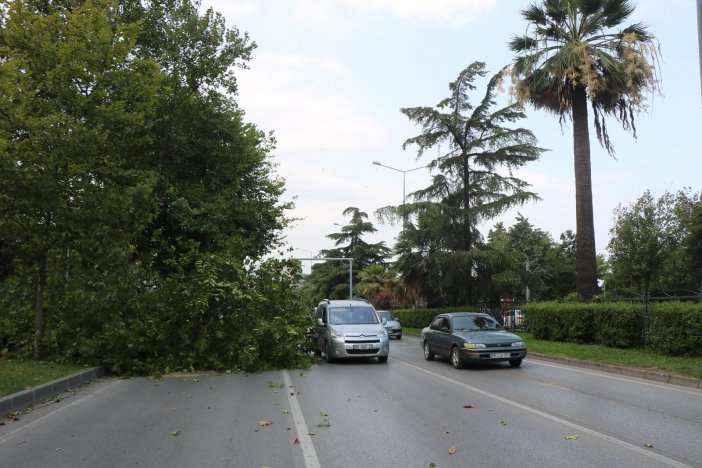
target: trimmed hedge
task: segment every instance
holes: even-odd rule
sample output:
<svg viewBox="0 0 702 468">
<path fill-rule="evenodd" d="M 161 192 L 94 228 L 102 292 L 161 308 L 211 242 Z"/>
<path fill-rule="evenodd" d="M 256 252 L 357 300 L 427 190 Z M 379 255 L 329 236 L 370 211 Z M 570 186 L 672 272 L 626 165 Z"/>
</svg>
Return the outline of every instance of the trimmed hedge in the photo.
<svg viewBox="0 0 702 468">
<path fill-rule="evenodd" d="M 676 302 L 651 304 L 647 313 L 643 304 L 616 303 L 549 303 L 533 303 L 524 307 L 525 325 L 537 339 L 583 343 L 596 343 L 619 348 L 647 347 L 662 354 L 698 356 L 702 355 L 702 304 Z"/>
<path fill-rule="evenodd" d="M 702 304 L 695 304 L 679 302 L 671 302 L 669 303 L 657 303 L 650 306 L 651 329 L 646 338 L 647 344 L 650 348 L 663 354 L 674 355 L 702 356 Z"/>
</svg>

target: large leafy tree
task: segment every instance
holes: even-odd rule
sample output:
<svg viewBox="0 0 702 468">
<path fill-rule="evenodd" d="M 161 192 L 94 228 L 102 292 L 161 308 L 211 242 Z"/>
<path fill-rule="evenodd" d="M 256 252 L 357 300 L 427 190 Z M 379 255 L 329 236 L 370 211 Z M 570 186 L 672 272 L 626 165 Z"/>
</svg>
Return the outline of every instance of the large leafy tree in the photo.
<svg viewBox="0 0 702 468">
<path fill-rule="evenodd" d="M 687 190 L 682 190 L 675 194 L 666 192 L 656 199 L 649 190 L 628 206 L 619 206 L 615 211 L 615 222 L 610 231 L 610 240 L 608 248 L 610 253 L 609 264 L 611 271 L 607 279 L 608 290 L 620 294 L 635 294 L 642 295 L 657 293 L 684 295 L 698 293 L 700 284 L 695 265 L 698 260 L 690 247 L 694 245 L 695 233 L 695 219 L 700 206 L 702 193 L 692 194 Z"/>
<path fill-rule="evenodd" d="M 300 270 L 284 262 L 259 260 L 278 245 L 287 205 L 279 202 L 284 182 L 275 175 L 271 155 L 275 141 L 248 122 L 232 97 L 236 90 L 234 71 L 248 60 L 255 45 L 236 29 L 226 29 L 223 17 L 209 9 L 200 15 L 198 1 L 78 0 L 59 2 L 19 0 L 0 6 L 0 162 L 4 178 L 0 190 L 0 258 L 9 258 L 11 265 L 2 269 L 0 308 L 11 311 L 10 318 L 0 314 L 0 348 L 25 356 L 33 348 L 21 331 L 29 325 L 27 279 L 35 276 L 37 312 L 42 310 L 46 289 L 47 350 L 57 357 L 103 365 L 117 372 L 156 372 L 165 368 L 254 369 L 302 364 L 294 346 L 302 341 L 304 298 L 294 286 L 300 279 Z M 43 341 L 37 336 L 35 352 Z"/>
<path fill-rule="evenodd" d="M 574 291 L 575 287 L 574 270 L 574 235 L 568 230 L 560 236 L 560 243 L 556 243 L 549 234 L 535 227 L 524 216 L 519 215 L 515 224 L 507 229 L 500 222 L 489 232 L 487 246 L 493 254 L 489 263 L 489 273 L 491 277 L 490 287 L 495 293 L 495 297 L 511 297 L 521 302 L 526 299 L 527 287 L 531 300 L 543 300 L 561 298 Z"/>
<path fill-rule="evenodd" d="M 658 83 L 655 68 L 658 56 L 655 39 L 642 24 L 635 24 L 613 31 L 631 16 L 635 8 L 628 0 L 542 0 L 521 11 L 530 28 L 525 35 L 514 37 L 508 45 L 516 54 L 512 67 L 512 75 L 518 99 L 559 115 L 561 119 L 571 118 L 573 125 L 577 251 L 577 290 L 584 298 L 589 299 L 597 292 L 596 254 L 593 216 L 589 129 L 587 103 L 591 105 L 597 137 L 611 155 L 614 151 L 605 123 L 605 116 L 614 116 L 624 128 L 635 133 L 634 118 L 644 105 L 644 93 L 657 89 Z"/>
<path fill-rule="evenodd" d="M 145 162 L 160 174 L 155 189 L 158 211 L 153 223 L 138 238 L 140 258 L 164 273 L 173 271 L 175 262 L 190 250 L 202 252 L 228 252 L 236 258 L 259 258 L 278 243 L 280 231 L 286 222 L 282 212 L 290 206 L 279 202 L 284 182 L 275 176 L 270 154 L 275 144 L 274 140 L 244 120 L 244 113 L 230 97 L 238 91 L 234 69 L 245 67 L 256 44 L 235 28 L 226 29 L 224 17 L 209 8 L 201 17 L 197 4 L 187 0 L 166 0 L 133 5 L 132 14 L 145 25 L 140 36 L 138 55 L 159 62 L 168 90 L 160 101 L 159 115 L 149 153 L 153 156 Z"/>
<path fill-rule="evenodd" d="M 538 199 L 536 194 L 528 190 L 528 183 L 512 175 L 514 170 L 535 159 L 545 150 L 536 146 L 536 138 L 530 130 L 514 125 L 525 116 L 520 105 L 498 106 L 495 98 L 502 74 L 490 77 L 483 98 L 475 105 L 470 102 L 470 94 L 477 89 L 474 81 L 487 75 L 484 62 L 474 62 L 461 72 L 456 80 L 449 84 L 450 95 L 435 107 L 402 108 L 401 112 L 422 128 L 422 133 L 405 141 L 403 148 L 416 145 L 419 159 L 437 146 L 440 154 L 427 165 L 436 173 L 430 186 L 412 194 L 413 203 L 381 209 L 379 214 L 413 221 L 406 224 L 397 246 L 399 268 L 408 284 L 422 283 L 426 294 L 432 296 L 430 303 L 457 303 L 470 304 L 474 303 L 473 282 L 480 255 L 478 247 L 483 240 L 477 228 L 480 223 L 493 218 L 508 209 Z"/>
<path fill-rule="evenodd" d="M 154 172 L 135 171 L 127 159 L 146 142 L 156 114 L 156 92 L 160 85 L 160 74 L 154 61 L 136 58 L 133 53 L 137 39 L 137 27 L 119 22 L 114 5 L 107 1 L 51 3 L 18 0 L 7 4 L 0 18 L 0 120 L 0 170 L 4 177 L 0 192 L 0 246 L 11 250 L 3 255 L 18 264 L 17 274 L 34 276 L 35 296 L 35 357 L 41 358 L 45 319 L 45 293 L 48 281 L 48 270 L 60 260 L 78 254 L 93 270 L 107 261 L 123 260 L 132 232 L 139 229 L 148 221 Z"/>
</svg>

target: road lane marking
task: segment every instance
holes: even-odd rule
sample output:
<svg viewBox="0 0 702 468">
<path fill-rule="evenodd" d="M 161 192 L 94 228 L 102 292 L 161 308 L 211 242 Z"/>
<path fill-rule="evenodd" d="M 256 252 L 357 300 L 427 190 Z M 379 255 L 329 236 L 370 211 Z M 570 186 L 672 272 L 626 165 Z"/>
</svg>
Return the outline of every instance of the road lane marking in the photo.
<svg viewBox="0 0 702 468">
<path fill-rule="evenodd" d="M 642 385 L 660 389 L 670 390 L 695 396 L 702 396 L 702 392 L 698 390 L 686 388 L 672 384 L 667 384 L 648 381 L 634 376 L 621 376 L 605 371 L 587 370 L 567 365 L 562 365 L 555 363 L 547 362 L 534 359 L 530 359 L 527 363 L 543 366 L 556 368 L 583 374 L 609 378 L 615 380 L 623 381 L 631 383 L 637 383 Z"/>
<path fill-rule="evenodd" d="M 677 468 L 691 468 L 691 466 L 656 453 L 647 448 L 643 448 L 594 430 L 533 408 L 499 396 L 481 389 L 431 371 L 393 357 L 393 360 L 419 371 L 479 394 L 530 413 L 543 418 L 569 427 L 577 431 L 584 433 L 645 456 Z"/>
<path fill-rule="evenodd" d="M 291 413 L 292 413 L 298 437 L 299 444 L 302 452 L 306 468 L 321 468 L 311 437 L 296 396 L 293 385 L 287 370 L 282 370 L 282 375 L 286 389 L 291 389 L 287 392 Z"/>
<path fill-rule="evenodd" d="M 68 409 L 88 401 L 104 391 L 118 383 L 123 382 L 122 380 L 116 380 L 98 389 L 91 393 L 81 397 L 68 404 L 61 406 L 54 410 L 23 426 L 9 432 L 3 436 L 0 437 L 0 446 L 25 430 L 33 428 L 45 420 L 58 414 Z"/>
</svg>

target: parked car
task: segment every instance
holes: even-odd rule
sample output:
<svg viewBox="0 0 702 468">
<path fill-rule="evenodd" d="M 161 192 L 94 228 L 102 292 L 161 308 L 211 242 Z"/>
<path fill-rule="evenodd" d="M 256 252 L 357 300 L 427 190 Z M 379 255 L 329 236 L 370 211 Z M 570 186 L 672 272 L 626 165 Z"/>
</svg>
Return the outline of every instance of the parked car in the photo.
<svg viewBox="0 0 702 468">
<path fill-rule="evenodd" d="M 398 318 L 394 317 L 390 312 L 386 311 L 376 311 L 381 320 L 386 320 L 384 325 L 387 332 L 389 338 L 395 337 L 397 339 L 402 339 L 402 327 L 400 322 Z"/>
<path fill-rule="evenodd" d="M 387 362 L 389 355 L 389 338 L 383 322 L 379 317 L 372 305 L 364 301 L 350 300 L 325 300 L 319 303 L 316 311 L 318 332 L 317 337 L 317 355 L 324 354 L 328 362 L 344 358 L 377 357 L 380 363 Z"/>
<path fill-rule="evenodd" d="M 505 331 L 503 326 L 488 314 L 473 312 L 454 312 L 441 314 L 435 317 L 429 327 L 422 329 L 421 338 L 425 359 L 431 361 L 436 355 L 449 358 L 454 368 L 462 368 L 466 363 L 509 362 L 512 367 L 519 367 L 528 353 L 524 341 L 519 336 Z"/>
</svg>

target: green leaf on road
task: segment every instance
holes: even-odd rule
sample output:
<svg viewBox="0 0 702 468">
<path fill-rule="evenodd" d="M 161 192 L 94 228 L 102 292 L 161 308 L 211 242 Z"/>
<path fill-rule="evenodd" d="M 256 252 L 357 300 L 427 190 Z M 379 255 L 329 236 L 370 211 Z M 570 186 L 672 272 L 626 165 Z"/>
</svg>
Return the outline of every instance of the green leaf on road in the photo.
<svg viewBox="0 0 702 468">
<path fill-rule="evenodd" d="M 498 421 L 500 422 L 500 424 L 505 425 L 507 425 L 507 421 L 503 419 L 503 420 Z"/>
<path fill-rule="evenodd" d="M 180 430 L 176 430 L 178 431 L 171 432 L 171 435 L 175 437 L 180 435 L 182 431 Z"/>
<path fill-rule="evenodd" d="M 569 435 L 564 438 L 567 440 L 578 440 L 578 436 L 576 435 Z"/>
</svg>

